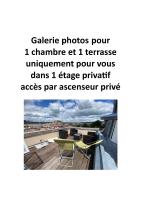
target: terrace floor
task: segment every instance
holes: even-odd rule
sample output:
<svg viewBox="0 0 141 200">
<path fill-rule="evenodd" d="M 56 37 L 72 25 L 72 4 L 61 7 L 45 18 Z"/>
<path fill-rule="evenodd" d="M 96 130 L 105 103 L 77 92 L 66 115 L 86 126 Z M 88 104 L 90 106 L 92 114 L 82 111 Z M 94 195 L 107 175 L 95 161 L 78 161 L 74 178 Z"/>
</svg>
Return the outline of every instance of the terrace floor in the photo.
<svg viewBox="0 0 141 200">
<path fill-rule="evenodd" d="M 30 150 L 30 153 L 28 153 L 25 155 L 24 156 L 24 163 L 29 169 L 36 170 L 83 170 L 88 169 L 90 160 L 89 158 L 83 157 L 85 156 L 76 149 L 74 159 L 73 166 L 71 167 L 67 167 L 71 165 L 71 160 L 65 159 L 62 160 L 62 165 L 61 164 L 60 166 L 59 155 L 58 145 L 55 143 L 48 143 L 50 144 L 38 150 L 34 147 L 33 146 Z M 67 166 L 61 166 L 64 165 L 66 165 Z"/>
</svg>

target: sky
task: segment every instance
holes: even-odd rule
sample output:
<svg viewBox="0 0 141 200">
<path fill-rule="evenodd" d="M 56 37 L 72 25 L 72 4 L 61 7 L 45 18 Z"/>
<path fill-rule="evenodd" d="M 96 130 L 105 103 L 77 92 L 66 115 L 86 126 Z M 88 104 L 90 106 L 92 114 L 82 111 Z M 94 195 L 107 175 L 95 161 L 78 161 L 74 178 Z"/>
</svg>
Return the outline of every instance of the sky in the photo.
<svg viewBox="0 0 141 200">
<path fill-rule="evenodd" d="M 24 100 L 24 120 L 26 120 L 34 122 L 51 122 L 56 120 L 60 120 L 64 122 L 92 122 L 98 120 L 100 120 L 100 117 L 103 116 L 110 114 L 113 112 L 113 100 L 72 100 L 67 99 L 69 100 Z"/>
</svg>

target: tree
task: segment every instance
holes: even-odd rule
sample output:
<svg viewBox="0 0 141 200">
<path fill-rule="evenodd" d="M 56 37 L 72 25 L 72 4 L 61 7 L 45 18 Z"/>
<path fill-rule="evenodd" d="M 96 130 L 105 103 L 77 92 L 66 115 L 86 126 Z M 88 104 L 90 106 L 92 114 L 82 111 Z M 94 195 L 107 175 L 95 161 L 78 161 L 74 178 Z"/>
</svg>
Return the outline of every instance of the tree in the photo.
<svg viewBox="0 0 141 200">
<path fill-rule="evenodd" d="M 91 123 L 90 127 L 93 128 L 101 128 L 102 124 L 103 123 L 99 120 L 96 121 Z"/>
</svg>

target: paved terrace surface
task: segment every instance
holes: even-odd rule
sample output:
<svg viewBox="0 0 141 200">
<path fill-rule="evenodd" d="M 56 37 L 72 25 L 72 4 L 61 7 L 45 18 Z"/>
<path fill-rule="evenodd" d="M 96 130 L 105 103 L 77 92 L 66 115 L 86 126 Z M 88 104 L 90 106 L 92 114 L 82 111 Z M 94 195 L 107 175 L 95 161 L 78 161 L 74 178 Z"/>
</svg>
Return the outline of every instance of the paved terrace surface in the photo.
<svg viewBox="0 0 141 200">
<path fill-rule="evenodd" d="M 40 143 L 40 140 L 47 141 L 47 140 L 52 138 L 59 137 L 59 132 L 58 130 L 54 130 L 50 131 L 51 130 L 47 131 L 42 131 L 34 132 L 29 134 L 25 134 L 24 137 L 25 142 L 28 146 L 29 147 L 38 143 Z M 80 134 L 85 135 L 89 132 L 87 131 L 95 131 L 98 129 L 94 128 L 82 128 L 78 127 L 80 128 L 76 128 Z M 70 133 L 70 129 L 68 129 L 68 133 Z"/>
<path fill-rule="evenodd" d="M 74 160 L 73 167 L 63 166 L 60 165 L 59 157 L 59 153 L 58 146 L 56 143 L 51 143 L 45 147 L 42 148 L 37 150 L 34 146 L 30 149 L 30 153 L 25 155 L 24 158 L 24 163 L 29 169 L 40 170 L 83 170 L 88 169 L 89 163 L 90 160 L 88 158 L 84 157 L 84 155 L 77 150 L 75 151 L 75 155 Z M 71 165 L 71 160 L 64 159 L 62 162 L 63 165 Z"/>
</svg>

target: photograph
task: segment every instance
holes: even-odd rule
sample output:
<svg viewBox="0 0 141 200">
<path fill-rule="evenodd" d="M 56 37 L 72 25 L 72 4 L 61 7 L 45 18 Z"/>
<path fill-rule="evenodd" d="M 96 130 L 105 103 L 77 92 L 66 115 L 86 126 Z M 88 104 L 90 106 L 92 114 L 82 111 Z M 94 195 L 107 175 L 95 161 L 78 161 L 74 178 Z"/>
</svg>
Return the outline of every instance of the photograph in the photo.
<svg viewBox="0 0 141 200">
<path fill-rule="evenodd" d="M 118 101 L 115 99 L 63 99 L 24 99 L 24 104 L 24 170 L 114 170 L 118 169 L 118 153 L 117 149 L 118 143 L 117 129 L 118 124 L 117 120 L 118 116 Z"/>
</svg>

